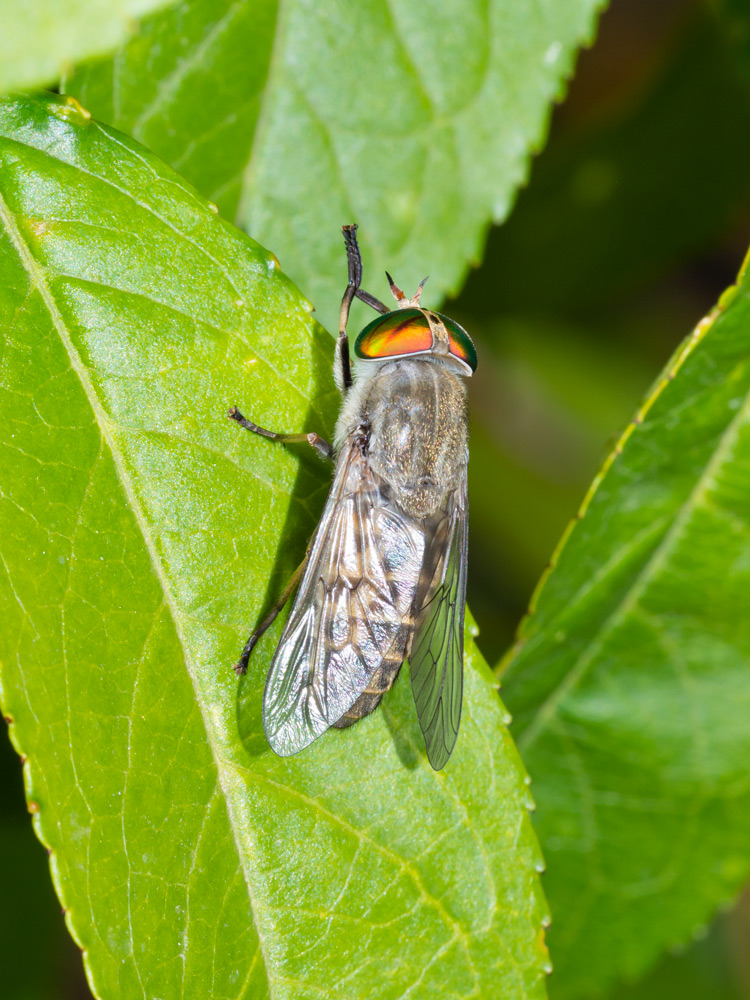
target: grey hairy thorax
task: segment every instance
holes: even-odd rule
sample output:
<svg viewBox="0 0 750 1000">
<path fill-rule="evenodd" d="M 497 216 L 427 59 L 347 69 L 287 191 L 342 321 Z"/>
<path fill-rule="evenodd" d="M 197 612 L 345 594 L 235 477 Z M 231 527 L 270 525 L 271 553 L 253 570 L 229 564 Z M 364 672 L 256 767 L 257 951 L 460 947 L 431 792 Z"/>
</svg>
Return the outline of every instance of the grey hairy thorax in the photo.
<svg viewBox="0 0 750 1000">
<path fill-rule="evenodd" d="M 447 493 L 456 487 L 467 463 L 466 394 L 462 378 L 441 365 L 420 359 L 404 359 L 383 366 L 374 377 L 368 380 L 367 393 L 362 401 L 363 411 L 370 424 L 368 456 L 371 467 L 393 489 L 393 499 L 406 514 L 420 519 L 434 513 Z"/>
</svg>

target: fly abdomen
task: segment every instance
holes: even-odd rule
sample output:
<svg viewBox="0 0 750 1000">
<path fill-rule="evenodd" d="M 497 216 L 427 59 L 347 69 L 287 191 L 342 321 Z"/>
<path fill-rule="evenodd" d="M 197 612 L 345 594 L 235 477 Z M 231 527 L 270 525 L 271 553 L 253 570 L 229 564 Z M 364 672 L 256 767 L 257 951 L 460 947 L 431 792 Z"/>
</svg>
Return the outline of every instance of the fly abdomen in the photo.
<svg viewBox="0 0 750 1000">
<path fill-rule="evenodd" d="M 379 705 L 384 693 L 390 689 L 395 682 L 403 662 L 403 654 L 399 653 L 396 659 L 385 658 L 373 676 L 364 692 L 346 713 L 332 725 L 336 728 L 347 728 L 374 711 Z"/>
</svg>

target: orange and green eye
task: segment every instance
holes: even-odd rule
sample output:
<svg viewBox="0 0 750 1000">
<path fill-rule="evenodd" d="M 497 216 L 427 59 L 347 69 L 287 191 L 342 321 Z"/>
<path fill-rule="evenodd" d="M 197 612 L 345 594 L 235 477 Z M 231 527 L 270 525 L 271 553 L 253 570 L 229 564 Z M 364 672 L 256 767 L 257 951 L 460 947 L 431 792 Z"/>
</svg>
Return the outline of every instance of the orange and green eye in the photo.
<svg viewBox="0 0 750 1000">
<path fill-rule="evenodd" d="M 456 322 L 441 314 L 437 314 L 442 321 L 448 334 L 451 354 L 461 360 L 471 368 L 472 372 L 476 371 L 477 365 L 477 356 L 475 347 L 467 332 Z"/>
<path fill-rule="evenodd" d="M 432 333 L 428 322 L 423 312 L 416 307 L 396 310 L 379 317 L 365 327 L 358 336 L 354 348 L 355 356 L 366 359 L 379 359 L 425 353 L 431 351 L 433 343 Z"/>
</svg>

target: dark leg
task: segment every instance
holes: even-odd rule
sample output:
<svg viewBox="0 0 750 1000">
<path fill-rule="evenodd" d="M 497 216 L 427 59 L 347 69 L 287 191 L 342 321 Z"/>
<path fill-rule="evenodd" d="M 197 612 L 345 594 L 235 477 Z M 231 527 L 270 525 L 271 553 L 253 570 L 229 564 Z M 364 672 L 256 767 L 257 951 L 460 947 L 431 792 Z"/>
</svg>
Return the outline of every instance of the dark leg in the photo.
<svg viewBox="0 0 750 1000">
<path fill-rule="evenodd" d="M 283 443 L 308 443 L 324 458 L 331 458 L 333 454 L 332 446 L 315 432 L 295 434 L 284 434 L 271 431 L 262 427 L 247 419 L 235 406 L 229 408 L 227 415 L 247 430 L 266 438 Z"/>
<path fill-rule="evenodd" d="M 351 304 L 359 288 L 362 275 L 362 267 L 361 256 L 356 237 L 357 225 L 346 225 L 341 228 L 344 235 L 348 266 L 348 284 L 342 299 L 340 311 L 339 336 L 336 348 L 344 391 L 348 390 L 352 384 L 348 337 L 346 332 L 346 328 Z"/>
<path fill-rule="evenodd" d="M 339 336 L 337 347 L 338 361 L 345 391 L 351 386 L 352 382 L 348 340 L 346 328 L 353 298 L 357 297 L 377 311 L 387 313 L 390 309 L 373 296 L 361 289 L 362 271 L 361 254 L 356 236 L 357 224 L 342 226 L 347 255 L 348 267 L 348 284 L 342 300 L 340 313 Z"/>
<path fill-rule="evenodd" d="M 253 649 L 263 634 L 271 625 L 282 610 L 299 583 L 305 568 L 309 553 L 309 549 L 302 562 L 292 576 L 279 599 L 263 620 L 252 633 L 244 647 L 240 658 L 233 668 L 238 675 L 244 675 L 247 671 L 248 661 Z"/>
<path fill-rule="evenodd" d="M 373 296 L 359 288 L 356 293 L 356 297 L 374 309 L 382 314 L 387 313 L 392 310 L 382 302 Z"/>
</svg>

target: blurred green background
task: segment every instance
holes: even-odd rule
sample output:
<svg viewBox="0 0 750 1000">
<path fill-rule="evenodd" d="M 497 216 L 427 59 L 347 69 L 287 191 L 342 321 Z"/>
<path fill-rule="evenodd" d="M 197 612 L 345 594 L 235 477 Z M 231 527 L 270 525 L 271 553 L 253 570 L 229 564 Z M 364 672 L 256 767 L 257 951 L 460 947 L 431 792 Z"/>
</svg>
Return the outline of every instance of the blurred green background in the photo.
<svg viewBox="0 0 750 1000">
<path fill-rule="evenodd" d="M 558 539 L 613 442 L 670 354 L 736 275 L 750 239 L 750 4 L 745 0 L 615 0 L 602 18 L 597 45 L 582 54 L 566 100 L 555 110 L 549 142 L 532 165 L 530 180 L 507 224 L 489 234 L 485 259 L 446 311 L 465 324 L 477 341 L 481 365 L 471 387 L 472 415 L 470 605 L 481 629 L 480 645 L 491 664 L 499 660 Z M 3 813 L 0 819 L 0 962 L 3 998 L 10 1000 L 70 1000 L 89 996 L 77 949 L 68 936 L 49 878 L 44 850 L 30 834 L 19 763 L 6 739 L 0 745 Z M 750 997 L 750 897 L 746 897 L 682 954 L 667 956 L 645 981 L 622 986 L 609 996 L 616 1000 L 742 1000 Z"/>
</svg>

